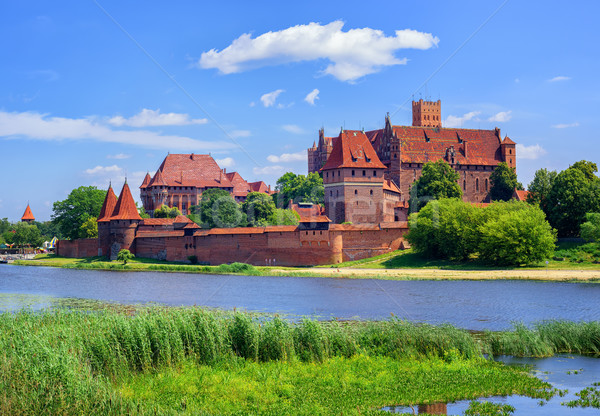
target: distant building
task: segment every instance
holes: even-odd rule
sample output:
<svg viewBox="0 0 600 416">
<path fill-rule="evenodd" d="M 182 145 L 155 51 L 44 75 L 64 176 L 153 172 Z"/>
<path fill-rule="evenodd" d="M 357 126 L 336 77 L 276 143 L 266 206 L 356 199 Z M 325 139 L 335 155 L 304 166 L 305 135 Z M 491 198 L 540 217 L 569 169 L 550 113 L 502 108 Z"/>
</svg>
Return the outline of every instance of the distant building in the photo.
<svg viewBox="0 0 600 416">
<path fill-rule="evenodd" d="M 171 154 L 167 155 L 153 177 L 147 174 L 140 187 L 140 197 L 145 210 L 151 214 L 162 205 L 166 205 L 170 207 L 177 207 L 184 215 L 188 215 L 190 207 L 199 203 L 202 194 L 205 190 L 215 188 L 226 190 L 239 202 L 243 202 L 246 198 L 247 194 L 251 192 L 262 192 L 271 195 L 271 188 L 263 182 L 248 182 L 242 178 L 240 174 L 236 172 L 227 173 L 225 169 L 221 169 L 213 158 L 209 155 L 201 155 L 193 154 Z"/>
<path fill-rule="evenodd" d="M 386 115 L 383 129 L 364 132 L 351 132 L 367 139 L 361 141 L 363 149 L 372 148 L 383 167 L 383 175 L 391 188 L 400 190 L 400 201 L 405 202 L 409 200 L 410 187 L 421 175 L 423 163 L 444 159 L 460 174 L 459 185 L 463 192 L 463 200 L 470 202 L 484 202 L 489 200 L 490 183 L 489 179 L 492 172 L 499 163 L 506 162 L 509 167 L 516 168 L 516 143 L 507 137 L 502 138 L 499 127 L 492 130 L 452 128 L 443 128 L 441 118 L 441 101 L 434 102 L 421 100 L 412 102 L 412 126 L 393 126 L 389 115 Z M 334 138 L 325 137 L 323 129 L 319 129 L 319 142 L 308 149 L 308 172 L 316 172 L 320 170 L 325 173 L 333 168 L 329 161 L 335 152 Z M 338 140 L 355 139 L 341 132 Z M 369 180 L 381 180 L 372 175 Z M 374 195 L 381 193 L 373 188 Z M 335 219 L 342 218 L 336 214 Z M 341 193 L 341 188 L 336 191 Z M 397 197 L 393 196 L 390 201 Z M 374 157 L 369 158 L 374 161 Z"/>
<path fill-rule="evenodd" d="M 29 203 L 28 203 L 23 215 L 21 218 L 21 221 L 24 222 L 30 223 L 36 220 L 32 213 Z"/>
</svg>

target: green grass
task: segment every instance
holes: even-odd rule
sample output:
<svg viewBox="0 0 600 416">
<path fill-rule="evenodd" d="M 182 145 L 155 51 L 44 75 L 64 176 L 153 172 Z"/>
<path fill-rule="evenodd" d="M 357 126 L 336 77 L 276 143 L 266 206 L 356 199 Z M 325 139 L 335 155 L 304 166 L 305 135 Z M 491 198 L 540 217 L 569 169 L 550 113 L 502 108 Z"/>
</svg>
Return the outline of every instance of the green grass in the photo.
<svg viewBox="0 0 600 416">
<path fill-rule="evenodd" d="M 305 320 L 295 324 L 273 317 L 190 308 L 162 308 L 157 307 L 89 312 L 60 310 L 37 313 L 24 311 L 0 316 L 0 414 L 333 414 L 374 414 L 379 406 L 476 398 L 482 396 L 514 393 L 547 398 L 555 393 L 548 385 L 518 369 L 484 360 L 482 353 L 491 351 L 490 335 L 476 338 L 466 331 L 449 326 L 416 325 L 395 319 L 382 322 L 318 322 Z M 591 327 L 568 330 L 582 337 Z M 588 339 L 596 349 L 599 341 L 592 336 Z"/>
</svg>

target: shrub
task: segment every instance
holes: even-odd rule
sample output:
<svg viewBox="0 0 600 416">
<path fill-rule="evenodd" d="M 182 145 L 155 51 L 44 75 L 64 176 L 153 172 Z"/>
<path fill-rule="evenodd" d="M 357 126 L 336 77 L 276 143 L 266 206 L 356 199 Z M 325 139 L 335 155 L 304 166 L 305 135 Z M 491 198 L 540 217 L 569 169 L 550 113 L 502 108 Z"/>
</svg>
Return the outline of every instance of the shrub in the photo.
<svg viewBox="0 0 600 416">
<path fill-rule="evenodd" d="M 117 260 L 120 261 L 122 261 L 124 265 L 130 260 L 136 257 L 128 250 L 126 249 L 121 249 L 118 254 L 117 256 Z"/>
</svg>

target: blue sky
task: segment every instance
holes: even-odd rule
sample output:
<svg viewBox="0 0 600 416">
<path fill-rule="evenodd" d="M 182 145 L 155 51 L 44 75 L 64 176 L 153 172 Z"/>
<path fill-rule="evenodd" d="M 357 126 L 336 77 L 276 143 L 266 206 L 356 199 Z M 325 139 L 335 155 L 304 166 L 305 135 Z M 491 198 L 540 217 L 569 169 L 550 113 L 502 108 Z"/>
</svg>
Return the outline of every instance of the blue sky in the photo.
<svg viewBox="0 0 600 416">
<path fill-rule="evenodd" d="M 284 171 L 307 173 L 305 149 L 318 138 L 318 129 L 323 126 L 327 135 L 337 135 L 340 127 L 373 129 L 381 128 L 387 111 L 396 125 L 410 124 L 411 98 L 441 99 L 444 127 L 499 128 L 518 144 L 518 178 L 527 186 L 538 168 L 562 170 L 580 158 L 600 163 L 597 122 L 600 105 L 597 17 L 600 13 L 600 2 L 474 1 L 305 2 L 85 1 L 53 1 L 2 2 L 0 8 L 0 144 L 3 174 L 0 178 L 0 216 L 18 221 L 28 201 L 37 220 L 50 220 L 53 202 L 64 199 L 73 188 L 86 184 L 106 188 L 110 179 L 119 191 L 126 175 L 132 188 L 137 188 L 147 170 L 153 174 L 167 153 L 209 153 L 230 171 L 238 170 L 246 180 L 263 180 L 272 185 Z"/>
</svg>

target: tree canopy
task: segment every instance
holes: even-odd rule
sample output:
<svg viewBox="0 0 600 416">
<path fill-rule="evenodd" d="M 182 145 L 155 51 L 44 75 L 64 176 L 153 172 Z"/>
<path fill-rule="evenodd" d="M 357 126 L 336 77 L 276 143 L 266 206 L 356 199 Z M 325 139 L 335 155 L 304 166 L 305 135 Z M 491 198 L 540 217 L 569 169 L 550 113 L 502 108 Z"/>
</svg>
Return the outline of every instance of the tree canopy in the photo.
<svg viewBox="0 0 600 416">
<path fill-rule="evenodd" d="M 458 183 L 460 176 L 445 160 L 441 159 L 435 162 L 428 162 L 423 165 L 422 172 L 420 178 L 412 185 L 410 193 L 410 203 L 413 211 L 422 208 L 430 199 L 453 198 L 462 198 L 462 192 Z"/>
<path fill-rule="evenodd" d="M 581 237 L 588 240 L 600 241 L 600 213 L 593 212 L 595 213 L 587 213 L 585 217 L 586 221 L 581 225 Z"/>
<path fill-rule="evenodd" d="M 85 238 L 86 236 L 81 227 L 85 221 L 92 217 L 98 217 L 106 195 L 106 191 L 100 190 L 93 186 L 82 186 L 71 191 L 67 198 L 62 201 L 58 201 L 53 204 L 53 209 L 52 220 L 59 228 L 63 236 L 70 239 Z"/>
<path fill-rule="evenodd" d="M 278 207 L 287 207 L 291 199 L 294 203 L 303 202 L 319 204 L 324 204 L 324 192 L 323 179 L 318 173 L 314 172 L 310 173 L 306 176 L 302 175 L 297 175 L 291 172 L 287 172 L 277 180 L 276 188 L 278 192 L 276 195 Z"/>
<path fill-rule="evenodd" d="M 98 237 L 98 231 L 97 218 L 95 217 L 89 217 L 82 225 L 80 228 L 81 234 L 82 235 L 86 238 L 94 238 Z"/>
<path fill-rule="evenodd" d="M 181 215 L 181 211 L 176 207 L 168 207 L 167 205 L 163 205 L 158 208 L 159 209 L 154 210 L 154 217 L 157 218 L 175 218 L 180 215 Z M 139 213 L 139 208 L 138 211 Z"/>
<path fill-rule="evenodd" d="M 13 225 L 14 232 L 12 238 L 12 243 L 13 243 L 20 247 L 27 246 L 35 247 L 39 247 L 43 242 L 41 234 L 38 228 L 34 224 L 30 224 L 23 222 L 19 222 Z"/>
<path fill-rule="evenodd" d="M 496 167 L 490 176 L 490 197 L 492 201 L 508 201 L 511 199 L 515 189 L 523 189 L 523 186 L 518 182 L 515 169 L 508 166 L 506 162 L 501 162 Z"/>
<path fill-rule="evenodd" d="M 550 171 L 544 168 L 536 171 L 533 179 L 528 188 L 527 202 L 537 205 L 545 211 L 547 206 L 549 195 L 557 175 L 557 171 Z"/>
<path fill-rule="evenodd" d="M 250 192 L 247 196 L 245 201 L 242 205 L 242 211 L 246 213 L 248 224 L 252 226 L 264 226 L 269 224 L 269 221 L 276 208 L 274 201 L 269 195 L 258 192 Z"/>
<path fill-rule="evenodd" d="M 222 189 L 215 188 L 205 190 L 202 194 L 200 205 L 192 207 L 190 218 L 203 227 L 208 228 L 224 228 L 241 227 L 245 226 L 247 222 L 245 213 L 242 212 L 240 207 L 227 191 Z"/>
</svg>

